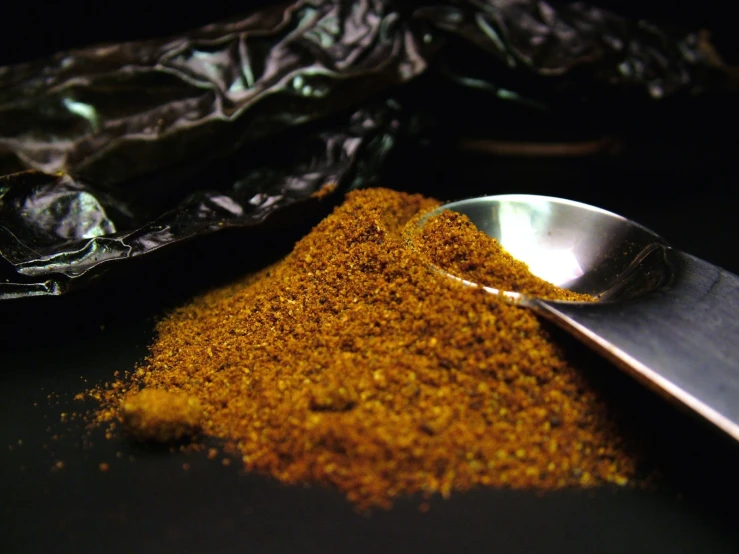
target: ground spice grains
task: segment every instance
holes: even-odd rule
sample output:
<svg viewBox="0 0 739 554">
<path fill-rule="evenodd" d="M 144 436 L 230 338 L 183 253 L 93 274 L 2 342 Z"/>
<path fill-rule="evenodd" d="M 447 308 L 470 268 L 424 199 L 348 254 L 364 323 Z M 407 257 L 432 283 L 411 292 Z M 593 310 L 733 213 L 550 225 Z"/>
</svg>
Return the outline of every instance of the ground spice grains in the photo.
<svg viewBox="0 0 739 554">
<path fill-rule="evenodd" d="M 135 439 L 141 441 L 151 441 L 164 443 L 190 439 L 198 435 L 201 429 L 201 423 L 202 413 L 199 401 L 194 397 L 185 394 L 153 388 L 146 388 L 139 392 L 132 393 L 124 397 L 119 407 L 120 411 L 119 415 L 124 431 Z"/>
<path fill-rule="evenodd" d="M 113 384 L 103 396 L 102 420 L 119 418 L 121 398 L 142 389 L 161 389 L 197 399 L 203 433 L 222 438 L 240 452 L 245 469 L 262 472 L 285 482 L 316 482 L 337 486 L 358 508 L 389 507 L 397 495 L 407 493 L 443 494 L 476 486 L 546 489 L 613 482 L 625 485 L 636 469 L 613 428 L 607 410 L 581 373 L 569 365 L 534 315 L 479 289 L 466 287 L 430 269 L 418 252 L 406 246 L 403 229 L 416 215 L 437 205 L 432 200 L 382 189 L 351 192 L 344 204 L 306 236 L 283 261 L 248 279 L 197 298 L 158 323 L 158 336 L 145 363 L 132 375 Z"/>
<path fill-rule="evenodd" d="M 517 292 L 552 300 L 583 301 L 595 301 L 594 297 L 560 288 L 531 274 L 526 264 L 516 259 L 504 250 L 497 240 L 488 236 L 477 228 L 467 216 L 453 211 L 444 211 L 432 217 L 418 230 L 411 229 L 413 244 L 434 265 L 447 272 L 475 283 L 505 291 Z"/>
</svg>

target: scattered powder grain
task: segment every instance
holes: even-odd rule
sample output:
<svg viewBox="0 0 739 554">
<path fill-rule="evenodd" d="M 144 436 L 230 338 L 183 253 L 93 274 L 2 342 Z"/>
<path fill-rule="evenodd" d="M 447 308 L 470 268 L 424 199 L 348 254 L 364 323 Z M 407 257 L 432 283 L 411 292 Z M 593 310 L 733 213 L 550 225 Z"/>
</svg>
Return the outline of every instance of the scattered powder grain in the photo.
<svg viewBox="0 0 739 554">
<path fill-rule="evenodd" d="M 610 413 L 582 373 L 570 365 L 534 315 L 478 288 L 463 286 L 428 267 L 427 255 L 407 247 L 404 228 L 419 215 L 439 205 L 431 199 L 381 189 L 352 192 L 343 205 L 314 228 L 283 261 L 239 283 L 215 290 L 176 310 L 158 324 L 158 334 L 145 363 L 132 374 L 91 395 L 102 400 L 99 421 L 122 419 L 135 434 L 162 439 L 176 433 L 168 422 L 163 436 L 157 419 L 142 419 L 131 426 L 131 401 L 141 397 L 151 410 L 169 412 L 176 397 L 179 415 L 194 397 L 202 408 L 202 432 L 222 439 L 241 455 L 244 467 L 290 483 L 315 482 L 337 486 L 358 508 L 389 507 L 398 495 L 412 493 L 449 495 L 452 491 L 484 486 L 544 489 L 629 482 L 636 468 L 614 427 Z M 515 269 L 509 289 L 525 291 L 530 276 L 501 252 L 503 267 Z M 462 243 L 488 257 L 489 240 Z M 429 247 L 442 245 L 438 235 L 427 235 Z M 120 409 L 121 396 L 140 391 L 139 396 L 130 396 Z M 493 270 L 495 256 L 482 269 Z M 465 222 L 446 220 L 454 227 Z"/>
<path fill-rule="evenodd" d="M 186 394 L 151 388 L 147 388 L 139 392 L 131 392 L 123 398 L 120 407 L 120 418 L 125 432 L 136 440 L 166 443 L 187 440 L 198 434 L 201 429 L 202 410 L 198 398 Z"/>
</svg>

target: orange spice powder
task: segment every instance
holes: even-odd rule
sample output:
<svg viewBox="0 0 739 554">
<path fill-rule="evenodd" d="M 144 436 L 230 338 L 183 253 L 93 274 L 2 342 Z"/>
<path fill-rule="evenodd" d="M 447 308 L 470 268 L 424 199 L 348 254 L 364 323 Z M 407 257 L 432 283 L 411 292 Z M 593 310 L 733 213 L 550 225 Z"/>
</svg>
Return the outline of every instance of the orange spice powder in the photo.
<svg viewBox="0 0 739 554">
<path fill-rule="evenodd" d="M 413 234 L 413 244 L 428 261 L 442 270 L 477 284 L 494 288 L 503 291 L 517 292 L 546 299 L 588 302 L 596 301 L 595 297 L 560 288 L 532 274 L 526 264 L 516 259 L 507 252 L 496 239 L 488 236 L 478 229 L 466 215 L 446 210 L 428 219 L 422 227 Z"/>
<path fill-rule="evenodd" d="M 477 486 L 547 489 L 627 482 L 635 475 L 635 463 L 616 430 L 610 412 L 581 371 L 569 364 L 563 352 L 532 313 L 476 288 L 465 287 L 428 267 L 428 252 L 442 245 L 448 233 L 459 233 L 460 244 L 488 257 L 490 241 L 456 219 L 440 218 L 437 227 L 428 227 L 426 255 L 406 246 L 404 229 L 416 216 L 439 205 L 433 200 L 381 188 L 350 193 L 344 203 L 303 238 L 283 261 L 241 281 L 200 296 L 160 321 L 148 358 L 138 370 L 93 395 L 103 400 L 98 421 L 115 421 L 122 417 L 138 391 L 163 390 L 193 398 L 200 410 L 198 421 L 203 433 L 222 439 L 241 455 L 245 470 L 261 472 L 288 483 L 310 482 L 337 486 L 358 508 L 389 507 L 399 494 L 444 494 Z M 511 288 L 519 291 L 530 275 L 503 254 L 491 257 L 487 270 L 515 267 Z M 547 288 L 547 297 L 557 293 L 556 288 Z"/>
</svg>

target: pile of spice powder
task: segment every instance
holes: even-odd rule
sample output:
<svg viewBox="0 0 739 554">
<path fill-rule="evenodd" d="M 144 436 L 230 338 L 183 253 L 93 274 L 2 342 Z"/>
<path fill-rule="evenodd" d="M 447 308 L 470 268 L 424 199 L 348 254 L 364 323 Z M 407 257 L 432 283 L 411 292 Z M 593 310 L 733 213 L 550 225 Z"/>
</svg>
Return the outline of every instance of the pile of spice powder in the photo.
<svg viewBox="0 0 739 554">
<path fill-rule="evenodd" d="M 290 483 L 316 482 L 336 486 L 360 509 L 389 506 L 401 494 L 443 495 L 481 485 L 542 490 L 574 486 L 588 487 L 607 482 L 624 485 L 634 476 L 635 464 L 614 427 L 609 412 L 585 377 L 569 363 L 534 315 L 478 288 L 466 287 L 429 268 L 425 257 L 405 245 L 404 228 L 414 217 L 439 205 L 434 200 L 384 189 L 371 189 L 350 193 L 345 202 L 301 240 L 283 261 L 239 283 L 212 291 L 170 314 L 157 325 L 157 337 L 143 366 L 93 395 L 103 401 L 97 421 L 114 421 L 121 416 L 120 402 L 146 387 L 190 396 L 197 400 L 203 434 L 221 438 L 242 456 L 244 467 Z"/>
</svg>

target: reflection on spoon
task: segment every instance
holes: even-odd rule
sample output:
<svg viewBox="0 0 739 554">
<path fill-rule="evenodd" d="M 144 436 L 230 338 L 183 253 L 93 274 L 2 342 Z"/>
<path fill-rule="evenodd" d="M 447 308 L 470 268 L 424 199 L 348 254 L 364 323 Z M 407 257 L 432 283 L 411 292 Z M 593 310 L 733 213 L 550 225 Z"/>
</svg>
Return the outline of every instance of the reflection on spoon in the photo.
<svg viewBox="0 0 739 554">
<path fill-rule="evenodd" d="M 555 247 L 544 245 L 538 239 L 536 231 L 537 222 L 532 220 L 534 215 L 548 216 L 549 205 L 541 202 L 536 212 L 520 204 L 514 203 L 499 204 L 497 216 L 500 221 L 500 235 L 499 239 L 509 253 L 519 260 L 526 261 L 533 274 L 555 285 L 560 286 L 585 274 L 573 251 L 571 246 Z"/>
</svg>

